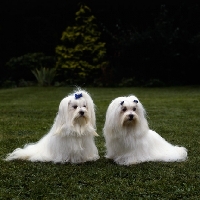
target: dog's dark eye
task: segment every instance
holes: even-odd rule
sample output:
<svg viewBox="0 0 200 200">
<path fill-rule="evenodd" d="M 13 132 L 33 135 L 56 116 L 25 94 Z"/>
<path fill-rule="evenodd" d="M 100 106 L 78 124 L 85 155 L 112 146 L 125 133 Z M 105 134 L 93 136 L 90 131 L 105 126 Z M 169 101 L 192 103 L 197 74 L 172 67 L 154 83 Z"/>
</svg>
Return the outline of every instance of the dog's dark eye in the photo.
<svg viewBox="0 0 200 200">
<path fill-rule="evenodd" d="M 133 111 L 136 111 L 136 108 L 133 108 Z"/>
<path fill-rule="evenodd" d="M 75 109 L 79 106 L 73 106 L 74 110 Z"/>
<path fill-rule="evenodd" d="M 85 107 L 86 107 L 86 105 L 82 106 Z"/>
<path fill-rule="evenodd" d="M 121 110 L 124 112 L 128 109 L 125 107 Z"/>
</svg>

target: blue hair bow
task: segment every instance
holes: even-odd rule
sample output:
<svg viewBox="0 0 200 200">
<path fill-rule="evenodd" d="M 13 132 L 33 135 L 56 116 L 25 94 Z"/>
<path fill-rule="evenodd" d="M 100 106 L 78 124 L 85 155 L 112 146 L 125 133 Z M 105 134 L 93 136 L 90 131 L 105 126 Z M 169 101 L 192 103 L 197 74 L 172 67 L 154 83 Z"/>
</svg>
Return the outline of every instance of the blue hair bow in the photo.
<svg viewBox="0 0 200 200">
<path fill-rule="evenodd" d="M 122 105 L 124 104 L 124 101 L 123 101 L 119 104 Z"/>
<path fill-rule="evenodd" d="M 138 100 L 134 100 L 133 102 L 138 103 Z"/>
<path fill-rule="evenodd" d="M 82 93 L 78 94 L 75 94 L 75 99 L 78 99 L 82 97 Z"/>
</svg>

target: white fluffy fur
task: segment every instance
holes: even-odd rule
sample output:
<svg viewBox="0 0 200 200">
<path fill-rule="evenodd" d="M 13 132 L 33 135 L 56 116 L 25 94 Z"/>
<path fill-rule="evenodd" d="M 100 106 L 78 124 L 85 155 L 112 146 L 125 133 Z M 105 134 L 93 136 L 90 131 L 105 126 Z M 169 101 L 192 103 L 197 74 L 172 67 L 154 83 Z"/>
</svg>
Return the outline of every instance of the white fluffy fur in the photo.
<svg viewBox="0 0 200 200">
<path fill-rule="evenodd" d="M 60 102 L 59 109 L 53 125 L 51 129 L 48 134 L 47 134 L 37 142 L 33 144 L 28 144 L 23 147 L 25 148 L 18 148 L 8 155 L 5 159 L 8 161 L 16 159 L 29 160 L 33 162 L 36 161 L 46 162 L 51 161 L 56 163 L 59 162 L 63 163 L 66 162 L 76 163 L 80 163 L 88 161 L 94 161 L 99 158 L 98 151 L 95 145 L 94 136 L 99 136 L 96 132 L 96 127 L 95 106 L 90 96 L 86 91 L 79 88 Z M 79 94 L 83 94 L 81 98 L 75 99 L 75 94 Z"/>
<path fill-rule="evenodd" d="M 187 151 L 184 147 L 174 146 L 168 142 L 157 133 L 154 131 L 149 129 L 148 123 L 146 119 L 146 113 L 144 108 L 136 96 L 132 95 L 125 97 L 119 97 L 113 100 L 107 109 L 106 118 L 105 124 L 103 129 L 106 142 L 106 148 L 107 150 L 106 157 L 114 160 L 117 164 L 122 165 L 128 165 L 135 164 L 147 161 L 161 161 L 168 162 L 179 161 L 183 161 L 187 159 Z M 138 103 L 133 101 L 137 99 Z"/>
</svg>

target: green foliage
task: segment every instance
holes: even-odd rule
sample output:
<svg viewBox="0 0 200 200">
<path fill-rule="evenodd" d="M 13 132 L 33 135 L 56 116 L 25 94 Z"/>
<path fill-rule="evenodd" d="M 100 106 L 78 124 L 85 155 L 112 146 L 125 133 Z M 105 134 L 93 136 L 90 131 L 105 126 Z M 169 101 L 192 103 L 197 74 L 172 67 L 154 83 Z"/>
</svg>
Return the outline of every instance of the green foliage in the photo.
<svg viewBox="0 0 200 200">
<path fill-rule="evenodd" d="M 100 42 L 100 38 L 101 34 L 98 30 L 97 26 L 95 23 L 95 17 L 91 13 L 90 8 L 84 5 L 80 5 L 80 10 L 76 12 L 76 16 L 75 21 L 76 21 L 76 25 L 68 27 L 66 29 L 62 34 L 61 40 L 63 44 L 56 47 L 56 52 L 58 56 L 57 68 L 65 68 L 67 73 L 67 79 L 71 79 L 89 82 L 94 80 L 97 76 L 98 78 L 101 67 L 107 63 L 104 58 L 106 53 L 105 43 Z"/>
<path fill-rule="evenodd" d="M 32 200 L 39 199 L 59 200 L 57 199 L 76 200 L 96 200 L 109 199 L 124 200 L 128 199 L 139 200 L 166 200 L 170 199 L 187 200 L 198 200 L 200 196 L 200 173 L 199 169 L 200 157 L 199 132 L 200 89 L 200 87 L 177 87 L 155 88 L 130 87 L 126 88 L 87 88 L 90 93 L 97 107 L 96 117 L 97 119 L 97 133 L 101 136 L 94 138 L 100 155 L 100 159 L 94 162 L 89 162 L 81 164 L 59 164 L 22 161 L 18 161 L 6 162 L 2 160 L 6 154 L 19 147 L 23 147 L 25 143 L 37 142 L 42 136 L 48 132 L 52 125 L 57 112 L 59 103 L 73 88 L 67 87 L 61 87 L 57 88 L 53 87 L 40 88 L 36 87 L 25 87 L 27 88 L 0 89 L 0 111 L 1 115 L 0 124 L 0 167 L 1 171 L 0 176 L 0 199 L 28 199 Z M 188 160 L 185 162 L 169 163 L 157 162 L 148 162 L 131 166 L 119 166 L 104 157 L 105 153 L 105 141 L 102 134 L 102 130 L 104 123 L 106 110 L 112 99 L 121 96 L 127 95 L 133 93 L 138 97 L 146 109 L 149 117 L 149 124 L 152 129 L 157 131 L 160 135 L 173 144 L 184 146 L 188 149 Z"/>
<path fill-rule="evenodd" d="M 44 85 L 50 86 L 56 75 L 56 69 L 54 68 L 47 68 L 44 67 L 40 68 L 40 70 L 36 68 L 37 69 L 32 70 L 32 72 L 36 78 L 38 82 L 39 85 L 42 86 L 46 86 Z"/>
<path fill-rule="evenodd" d="M 133 78 L 142 85 L 157 85 L 155 84 L 164 85 L 183 85 L 188 83 L 199 84 L 198 70 L 200 63 L 199 55 L 200 51 L 200 42 L 198 28 L 195 29 L 196 34 L 192 33 L 190 29 L 194 27 L 189 22 L 188 16 L 192 21 L 192 12 L 196 12 L 194 7 L 187 8 L 185 3 L 184 8 L 180 5 L 179 9 L 173 11 L 173 9 L 164 5 L 160 5 L 160 11 L 155 12 L 153 19 L 148 21 L 149 25 L 139 24 L 137 26 L 131 21 L 123 21 L 123 19 L 119 19 L 112 29 L 109 25 L 109 30 L 102 24 L 104 32 L 110 40 L 107 43 L 107 49 L 109 53 L 108 57 L 111 58 L 110 63 L 113 68 L 115 80 L 118 82 L 128 79 Z M 153 80 L 160 80 L 160 83 L 152 81 Z M 190 66 L 190 70 L 188 70 L 188 66 Z"/>
<path fill-rule="evenodd" d="M 5 80 L 1 85 L 2 88 L 13 88 L 17 87 L 15 81 L 13 81 L 9 79 L 7 80 Z"/>
<path fill-rule="evenodd" d="M 55 58 L 51 56 L 47 56 L 43 53 L 39 52 L 37 53 L 29 53 L 22 56 L 16 57 L 11 58 L 6 64 L 6 66 L 9 72 L 9 75 L 12 80 L 19 81 L 20 79 L 29 80 L 33 80 L 33 75 L 31 72 L 31 70 L 33 70 L 42 66 L 48 66 L 48 68 L 51 68 L 55 66 Z"/>
</svg>

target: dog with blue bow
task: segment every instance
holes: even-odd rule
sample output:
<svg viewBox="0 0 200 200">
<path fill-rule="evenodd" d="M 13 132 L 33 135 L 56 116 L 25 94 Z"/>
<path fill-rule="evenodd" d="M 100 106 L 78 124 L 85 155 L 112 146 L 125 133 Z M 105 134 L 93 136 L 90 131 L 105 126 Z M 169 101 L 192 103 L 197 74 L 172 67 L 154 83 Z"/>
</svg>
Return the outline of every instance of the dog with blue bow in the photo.
<svg viewBox="0 0 200 200">
<path fill-rule="evenodd" d="M 156 132 L 150 129 L 146 117 L 146 112 L 142 104 L 139 100 L 135 95 L 128 95 L 130 96 L 118 97 L 113 100 L 108 107 L 106 114 L 106 118 L 103 130 L 104 135 L 106 143 L 106 158 L 114 160 L 117 164 L 122 165 L 129 165 L 136 164 L 144 162 L 153 161 L 172 162 L 176 162 L 185 161 L 187 158 L 187 148 L 171 144 L 162 137 Z"/>
<path fill-rule="evenodd" d="M 95 106 L 91 97 L 89 93 L 79 88 L 72 93 L 63 99 L 60 103 L 58 112 L 54 121 L 54 123 L 49 132 L 41 138 L 38 142 L 34 143 L 26 144 L 23 148 L 19 148 L 15 149 L 12 153 L 8 154 L 5 160 L 8 161 L 17 159 L 24 160 L 28 160 L 34 162 L 40 161 L 41 162 L 45 162 L 64 163 L 68 162 L 73 163 L 81 163 L 89 161 L 94 161 L 100 158 L 99 156 L 97 148 L 95 144 L 94 137 L 99 135 L 96 132 L 96 127 Z"/>
</svg>

